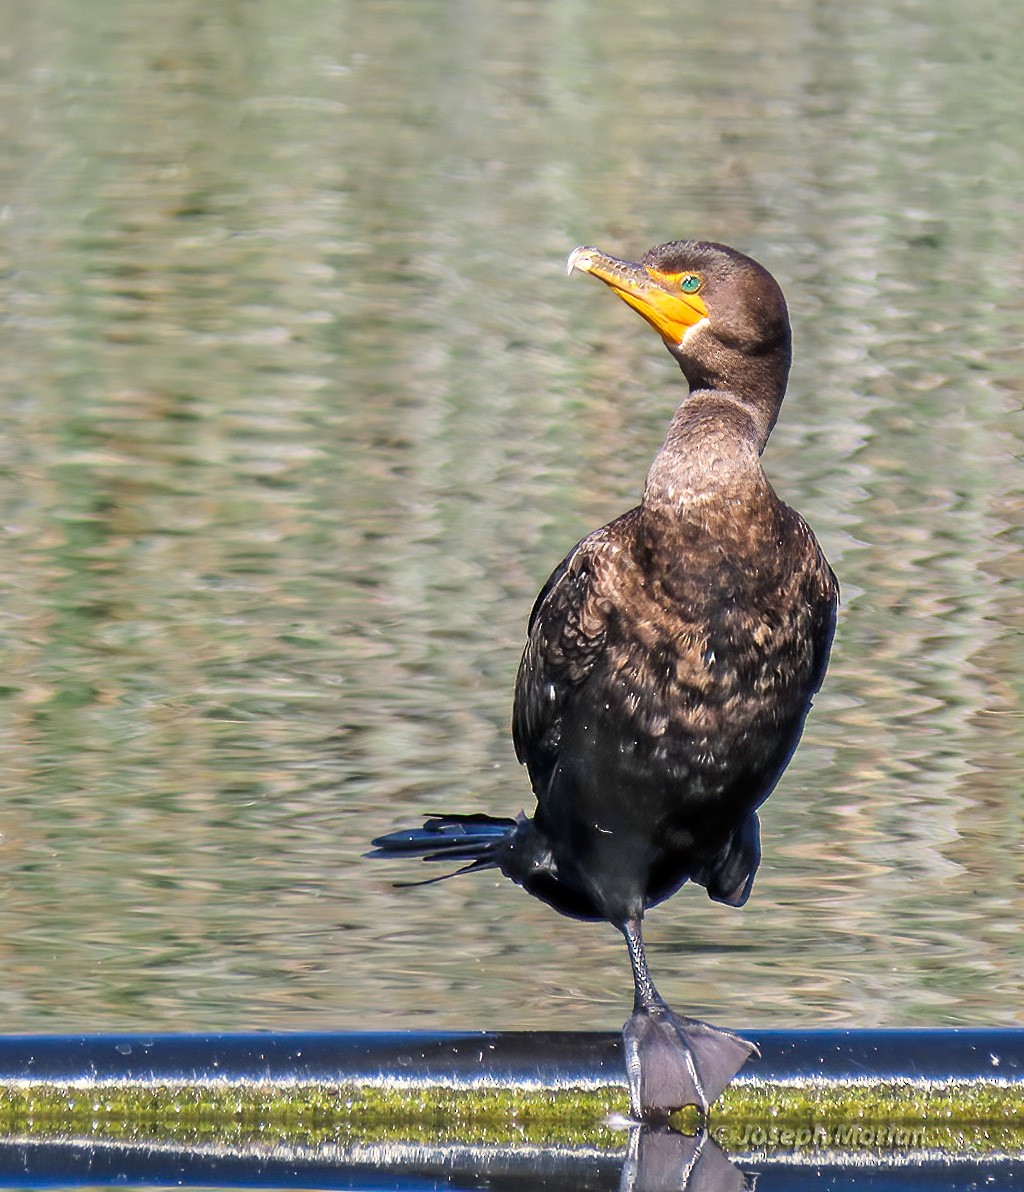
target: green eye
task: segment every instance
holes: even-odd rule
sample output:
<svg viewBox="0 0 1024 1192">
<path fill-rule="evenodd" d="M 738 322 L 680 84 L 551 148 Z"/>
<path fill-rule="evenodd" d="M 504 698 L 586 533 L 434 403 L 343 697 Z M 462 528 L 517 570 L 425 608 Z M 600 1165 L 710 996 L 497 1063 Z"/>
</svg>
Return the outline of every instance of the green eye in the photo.
<svg viewBox="0 0 1024 1192">
<path fill-rule="evenodd" d="M 698 275 L 692 274 L 687 274 L 680 280 L 680 287 L 682 291 L 687 294 L 693 294 L 698 292 L 702 284 L 702 280 Z"/>
</svg>

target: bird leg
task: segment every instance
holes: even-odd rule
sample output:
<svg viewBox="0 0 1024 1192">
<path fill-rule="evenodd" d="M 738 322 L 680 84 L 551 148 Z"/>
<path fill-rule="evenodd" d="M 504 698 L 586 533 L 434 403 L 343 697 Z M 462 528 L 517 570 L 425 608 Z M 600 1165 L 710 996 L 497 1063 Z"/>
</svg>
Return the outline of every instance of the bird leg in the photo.
<svg viewBox="0 0 1024 1192">
<path fill-rule="evenodd" d="M 749 1057 L 759 1055 L 756 1046 L 734 1034 L 672 1012 L 653 984 L 647 965 L 639 916 L 626 921 L 622 928 L 628 946 L 633 973 L 635 993 L 633 1014 L 622 1028 L 632 1115 L 644 1121 L 663 1120 L 672 1112 L 686 1105 L 697 1105 L 704 1115 Z"/>
</svg>

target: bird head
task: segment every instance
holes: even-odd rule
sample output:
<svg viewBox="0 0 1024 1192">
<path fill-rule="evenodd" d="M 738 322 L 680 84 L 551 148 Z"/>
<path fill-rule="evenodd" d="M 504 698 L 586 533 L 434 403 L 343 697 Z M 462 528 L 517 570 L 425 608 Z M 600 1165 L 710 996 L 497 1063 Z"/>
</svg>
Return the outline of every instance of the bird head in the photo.
<svg viewBox="0 0 1024 1192">
<path fill-rule="evenodd" d="M 743 389 L 753 382 L 763 386 L 772 373 L 783 390 L 790 362 L 790 329 L 786 304 L 780 288 L 769 272 L 749 257 L 725 245 L 698 241 L 676 241 L 653 247 L 637 261 L 620 260 L 588 245 L 575 248 L 568 259 L 568 272 L 579 271 L 599 278 L 659 332 L 693 389 Z"/>
</svg>

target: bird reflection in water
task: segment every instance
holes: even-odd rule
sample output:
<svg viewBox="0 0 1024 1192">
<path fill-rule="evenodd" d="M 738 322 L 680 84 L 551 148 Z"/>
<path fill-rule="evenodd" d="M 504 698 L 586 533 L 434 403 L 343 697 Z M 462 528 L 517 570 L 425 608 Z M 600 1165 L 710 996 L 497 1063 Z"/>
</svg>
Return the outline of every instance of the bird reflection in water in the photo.
<svg viewBox="0 0 1024 1192">
<path fill-rule="evenodd" d="M 730 1160 L 704 1130 L 695 1136 L 684 1135 L 667 1128 L 638 1125 L 631 1130 L 628 1153 L 622 1170 L 619 1192 L 742 1192 L 752 1186 L 753 1180 Z"/>
<path fill-rule="evenodd" d="M 791 361 L 790 323 L 782 291 L 767 270 L 731 247 L 680 240 L 652 248 L 637 262 L 623 261 L 588 246 L 573 250 L 568 268 L 599 278 L 658 331 L 690 387 L 650 468 L 640 504 L 579 542 L 550 576 L 534 604 L 514 695 L 513 737 L 518 759 L 527 766 L 537 805 L 533 816 L 507 819 L 478 814 L 433 816 L 420 828 L 394 832 L 375 841 L 377 856 L 463 862 L 457 874 L 495 868 L 564 915 L 583 920 L 607 920 L 625 935 L 634 978 L 634 1011 L 623 1029 L 632 1114 L 655 1123 L 685 1104 L 706 1111 L 757 1047 L 732 1033 L 671 1011 L 649 976 L 641 931 L 644 912 L 692 881 L 716 901 L 739 908 L 749 897 L 760 858 L 758 807 L 768 798 L 792 755 L 827 665 L 839 600 L 837 582 L 806 522 L 775 495 L 759 460 L 780 410 Z"/>
</svg>

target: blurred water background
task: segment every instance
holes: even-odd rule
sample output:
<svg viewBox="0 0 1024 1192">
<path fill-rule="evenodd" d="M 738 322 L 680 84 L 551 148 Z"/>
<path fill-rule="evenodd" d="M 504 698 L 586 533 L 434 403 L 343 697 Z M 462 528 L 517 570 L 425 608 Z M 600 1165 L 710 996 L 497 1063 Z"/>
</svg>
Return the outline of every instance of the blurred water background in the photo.
<svg viewBox="0 0 1024 1192">
<path fill-rule="evenodd" d="M 683 385 L 656 336 L 593 281 L 564 278 L 564 257 L 580 241 L 631 257 L 663 239 L 722 239 L 760 258 L 781 280 L 792 306 L 797 352 L 789 397 L 765 460 L 778 489 L 814 525 L 844 584 L 844 608 L 831 672 L 795 762 L 763 812 L 765 860 L 749 907 L 737 913 L 687 889 L 649 918 L 653 971 L 670 1003 L 736 1026 L 1024 1024 L 1022 918 L 1024 366 L 1024 8 L 985 0 L 966 7 L 941 0 L 732 0 L 673 7 L 641 0 L 329 0 L 43 1 L 0 9 L 0 514 L 2 539 L 0 757 L 0 1009 L 4 1031 L 300 1028 L 618 1028 L 630 1007 L 626 950 L 611 928 L 570 923 L 488 874 L 420 890 L 393 890 L 399 870 L 360 859 L 370 836 L 439 808 L 511 813 L 533 802 L 507 736 L 512 685 L 532 597 L 579 536 L 633 504 Z"/>
</svg>

